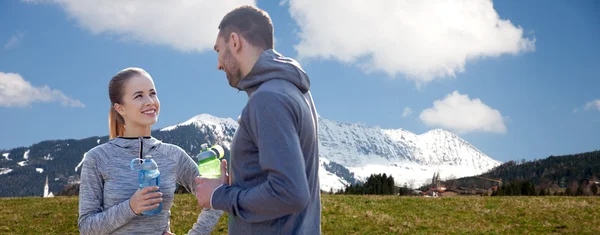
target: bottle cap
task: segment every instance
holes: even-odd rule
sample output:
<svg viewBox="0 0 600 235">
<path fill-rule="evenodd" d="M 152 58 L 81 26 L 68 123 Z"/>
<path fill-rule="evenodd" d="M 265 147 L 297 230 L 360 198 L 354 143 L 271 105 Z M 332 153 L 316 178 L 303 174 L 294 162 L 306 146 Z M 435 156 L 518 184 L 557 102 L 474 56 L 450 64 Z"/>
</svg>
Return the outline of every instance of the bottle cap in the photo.
<svg viewBox="0 0 600 235">
<path fill-rule="evenodd" d="M 219 145 L 215 145 L 211 147 L 212 148 L 210 149 L 216 153 L 216 157 L 219 158 L 219 159 L 224 157 L 224 152 L 223 148 Z"/>
</svg>

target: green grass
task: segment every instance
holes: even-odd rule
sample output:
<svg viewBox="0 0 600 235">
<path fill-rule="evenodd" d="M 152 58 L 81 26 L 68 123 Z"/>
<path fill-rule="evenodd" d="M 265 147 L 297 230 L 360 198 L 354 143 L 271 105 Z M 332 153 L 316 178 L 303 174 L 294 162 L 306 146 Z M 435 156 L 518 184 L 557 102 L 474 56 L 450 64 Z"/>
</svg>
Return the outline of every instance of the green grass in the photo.
<svg viewBox="0 0 600 235">
<path fill-rule="evenodd" d="M 468 197 L 434 198 L 383 196 L 322 195 L 322 234 L 402 234 L 406 233 L 431 234 L 571 234 L 600 234 L 600 197 Z M 77 234 L 78 197 L 56 197 L 54 198 L 0 198 L 0 234 Z M 185 234 L 191 227 L 200 211 L 193 196 L 188 194 L 176 195 L 175 204 L 172 209 L 171 228 L 177 234 Z M 212 234 L 227 234 L 227 216 L 224 215 Z"/>
</svg>

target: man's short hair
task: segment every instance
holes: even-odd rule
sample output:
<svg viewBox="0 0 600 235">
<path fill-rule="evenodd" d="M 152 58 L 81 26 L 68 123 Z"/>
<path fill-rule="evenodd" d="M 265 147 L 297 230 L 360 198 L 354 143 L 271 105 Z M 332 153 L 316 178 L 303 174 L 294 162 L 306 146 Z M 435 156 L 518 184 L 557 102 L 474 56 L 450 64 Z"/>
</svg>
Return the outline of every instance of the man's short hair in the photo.
<svg viewBox="0 0 600 235">
<path fill-rule="evenodd" d="M 273 33 L 274 31 L 272 22 L 267 12 L 253 6 L 245 5 L 237 8 L 231 11 L 224 16 L 218 27 L 220 31 L 219 36 L 224 37 L 226 43 L 229 41 L 229 35 L 234 32 L 239 34 L 252 45 L 265 49 L 274 49 L 273 40 Z"/>
</svg>

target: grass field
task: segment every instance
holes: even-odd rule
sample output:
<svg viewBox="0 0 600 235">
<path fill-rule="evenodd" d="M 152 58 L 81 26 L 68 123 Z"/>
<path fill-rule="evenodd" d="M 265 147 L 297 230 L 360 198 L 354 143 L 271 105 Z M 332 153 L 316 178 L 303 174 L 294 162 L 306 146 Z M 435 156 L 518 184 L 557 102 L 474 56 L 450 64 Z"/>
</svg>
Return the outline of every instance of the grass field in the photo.
<svg viewBox="0 0 600 235">
<path fill-rule="evenodd" d="M 600 234 L 600 197 L 467 197 L 433 198 L 386 196 L 362 196 L 328 195 L 323 194 L 322 199 L 322 234 L 403 234 L 407 233 L 448 234 L 550 234 L 554 233 L 575 234 Z M 77 234 L 78 197 L 56 197 L 54 198 L 0 198 L 0 234 Z M 171 228 L 177 234 L 183 234 L 189 230 L 199 213 L 195 199 L 191 194 L 176 195 L 175 205 L 172 209 Z M 227 234 L 227 216 L 223 216 L 212 234 Z"/>
</svg>

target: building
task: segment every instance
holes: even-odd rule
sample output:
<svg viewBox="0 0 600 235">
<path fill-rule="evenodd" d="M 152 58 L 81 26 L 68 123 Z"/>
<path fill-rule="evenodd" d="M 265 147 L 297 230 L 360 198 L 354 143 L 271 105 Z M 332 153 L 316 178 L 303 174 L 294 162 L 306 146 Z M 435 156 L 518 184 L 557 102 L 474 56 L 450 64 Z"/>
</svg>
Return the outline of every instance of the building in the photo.
<svg viewBox="0 0 600 235">
<path fill-rule="evenodd" d="M 53 193 L 49 191 L 48 176 L 46 176 L 45 184 L 44 188 L 44 192 L 43 196 L 44 198 L 49 197 L 54 197 Z"/>
</svg>

